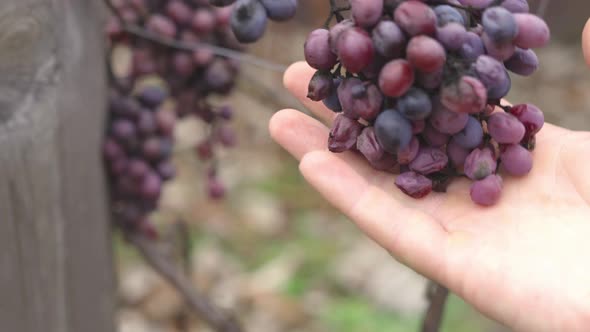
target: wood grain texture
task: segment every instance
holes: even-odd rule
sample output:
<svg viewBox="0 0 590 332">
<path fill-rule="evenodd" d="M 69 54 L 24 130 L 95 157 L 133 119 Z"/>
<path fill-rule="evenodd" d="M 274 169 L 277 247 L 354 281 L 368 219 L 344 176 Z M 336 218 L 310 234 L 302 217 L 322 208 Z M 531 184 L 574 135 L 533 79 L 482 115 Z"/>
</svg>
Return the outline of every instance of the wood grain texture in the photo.
<svg viewBox="0 0 590 332">
<path fill-rule="evenodd" d="M 0 5 L 0 330 L 24 332 L 114 332 L 114 284 L 109 226 L 105 201 L 100 152 L 104 113 L 105 85 L 102 37 L 99 2 L 64 0 L 1 0 Z"/>
</svg>

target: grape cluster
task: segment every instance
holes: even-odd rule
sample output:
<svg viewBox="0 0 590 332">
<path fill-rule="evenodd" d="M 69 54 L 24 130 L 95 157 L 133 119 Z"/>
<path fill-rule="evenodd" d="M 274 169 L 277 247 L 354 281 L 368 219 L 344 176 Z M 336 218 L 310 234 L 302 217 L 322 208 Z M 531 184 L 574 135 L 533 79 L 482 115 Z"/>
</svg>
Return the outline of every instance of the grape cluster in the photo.
<svg viewBox="0 0 590 332">
<path fill-rule="evenodd" d="M 225 190 L 217 175 L 216 151 L 220 146 L 231 147 L 236 143 L 236 137 L 229 123 L 233 115 L 233 109 L 226 105 L 214 105 L 212 95 L 223 96 L 231 92 L 239 69 L 236 61 L 215 54 L 207 44 L 235 50 L 240 48 L 230 29 L 231 8 L 214 8 L 205 0 L 176 0 L 160 1 L 138 0 L 118 0 L 111 3 L 115 11 L 106 28 L 110 49 L 127 48 L 131 54 L 131 66 L 123 73 L 115 73 L 111 70 L 111 92 L 109 104 L 109 116 L 103 152 L 109 177 L 113 214 L 121 226 L 153 235 L 155 232 L 148 218 L 157 207 L 163 183 L 175 177 L 175 168 L 171 161 L 174 144 L 174 129 L 178 118 L 192 116 L 207 124 L 207 137 L 194 148 L 197 156 L 209 164 L 206 176 L 209 196 L 215 199 L 223 197 Z M 185 44 L 204 45 L 193 50 L 172 47 L 165 41 L 177 41 Z M 150 40 L 129 30 L 130 25 L 148 34 Z"/>
<path fill-rule="evenodd" d="M 511 79 L 508 71 L 525 76 L 531 75 L 538 67 L 538 60 L 533 48 L 544 47 L 550 39 L 549 29 L 542 19 L 530 13 L 527 0 L 350 0 L 350 7 L 332 8 L 339 23 L 332 26 L 311 31 L 304 46 L 305 57 L 309 65 L 318 70 L 310 81 L 308 98 L 321 102 L 338 114 L 330 133 L 328 145 L 332 152 L 359 151 L 375 169 L 401 173 L 394 182 L 403 192 L 415 198 L 421 198 L 433 191 L 445 191 L 450 179 L 463 175 L 472 180 L 471 197 L 475 203 L 486 206 L 493 205 L 500 199 L 502 186 L 500 171 L 512 176 L 523 176 L 531 171 L 536 135 L 544 124 L 544 115 L 535 105 L 525 104 L 512 107 L 501 105 L 501 99 L 507 95 L 511 87 Z M 351 10 L 348 18 L 340 13 Z"/>
<path fill-rule="evenodd" d="M 267 26 L 269 19 L 274 21 L 281 22 L 291 19 L 295 15 L 298 4 L 298 0 L 209 0 L 213 6 L 223 7 L 228 6 L 232 9 L 232 13 L 230 22 L 232 30 L 238 40 L 242 43 L 252 43 L 262 38 Z"/>
</svg>

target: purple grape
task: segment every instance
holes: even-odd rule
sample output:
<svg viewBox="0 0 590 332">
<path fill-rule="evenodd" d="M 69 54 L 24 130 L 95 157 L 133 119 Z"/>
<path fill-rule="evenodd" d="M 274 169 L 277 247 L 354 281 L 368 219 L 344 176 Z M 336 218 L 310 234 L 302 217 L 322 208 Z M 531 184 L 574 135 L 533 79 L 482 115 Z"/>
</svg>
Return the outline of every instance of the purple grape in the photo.
<svg viewBox="0 0 590 332">
<path fill-rule="evenodd" d="M 126 141 L 135 137 L 136 133 L 136 126 L 130 121 L 121 119 L 116 121 L 112 125 L 112 131 L 113 137 L 117 139 L 121 142 Z"/>
<path fill-rule="evenodd" d="M 332 76 L 329 72 L 317 71 L 313 76 L 309 84 L 307 98 L 308 98 L 314 101 L 320 101 L 325 99 L 329 97 L 334 90 L 334 80 Z"/>
<path fill-rule="evenodd" d="M 363 130 L 363 126 L 357 121 L 342 115 L 338 115 L 335 119 L 330 133 L 328 145 L 331 152 L 338 153 L 344 152 L 356 147 L 357 139 Z"/>
<path fill-rule="evenodd" d="M 411 65 L 408 61 L 401 59 L 394 60 L 386 64 L 381 71 L 379 78 L 379 86 L 384 95 L 390 97 L 400 97 L 406 93 L 414 83 L 414 72 Z"/>
<path fill-rule="evenodd" d="M 383 157 L 380 160 L 376 161 L 370 161 L 369 159 L 369 164 L 375 169 L 380 171 L 391 172 L 393 173 L 398 165 L 397 166 L 397 161 L 396 157 L 388 153 L 385 153 Z"/>
<path fill-rule="evenodd" d="M 541 130 L 544 125 L 545 121 L 543 112 L 539 108 L 534 105 L 530 104 L 521 104 L 513 106 L 510 110 L 510 113 L 516 117 L 525 127 L 525 138 L 529 138 L 537 134 Z"/>
<path fill-rule="evenodd" d="M 469 118 L 468 113 L 460 113 L 452 111 L 442 105 L 438 98 L 434 98 L 433 103 L 433 111 L 429 119 L 429 123 L 438 131 L 445 134 L 453 135 L 458 133 L 465 128 L 468 122 Z"/>
<path fill-rule="evenodd" d="M 395 154 L 401 149 L 405 148 L 410 144 L 412 137 L 412 124 L 398 112 L 390 109 L 382 112 L 377 118 L 374 125 L 376 136 L 378 141 L 385 151 Z"/>
<path fill-rule="evenodd" d="M 384 5 L 382 0 L 350 0 L 352 16 L 355 22 L 362 27 L 366 28 L 370 28 L 374 26 L 378 23 L 381 18 L 383 11 Z"/>
<path fill-rule="evenodd" d="M 527 174 L 532 170 L 533 164 L 533 160 L 532 153 L 525 148 L 518 144 L 514 144 L 512 145 L 504 146 L 502 150 L 500 158 L 501 158 L 502 164 L 503 169 L 509 174 L 515 176 L 523 176 Z"/>
<path fill-rule="evenodd" d="M 334 79 L 334 88 L 332 92 L 328 97 L 323 100 L 323 103 L 326 107 L 334 112 L 339 113 L 337 112 L 342 112 L 342 107 L 340 103 L 337 91 L 342 81 L 342 78 L 338 77 Z"/>
<path fill-rule="evenodd" d="M 436 33 L 436 38 L 445 49 L 449 51 L 457 51 L 461 49 L 465 43 L 467 39 L 467 32 L 464 26 L 457 23 L 450 23 L 442 27 L 437 28 Z"/>
<path fill-rule="evenodd" d="M 492 41 L 496 43 L 502 43 L 511 42 L 517 36 L 519 27 L 513 14 L 503 7 L 490 7 L 484 11 L 482 18 L 482 25 L 487 36 L 489 36 Z"/>
<path fill-rule="evenodd" d="M 422 35 L 434 35 L 437 23 L 437 18 L 435 12 L 427 5 L 418 1 L 405 1 L 397 7 L 394 13 L 394 20 L 396 24 L 402 28 L 405 32 L 411 36 Z"/>
<path fill-rule="evenodd" d="M 442 133 L 432 127 L 432 125 L 428 123 L 423 130 L 421 134 L 424 139 L 430 146 L 435 147 L 442 147 L 448 143 L 450 136 Z"/>
<path fill-rule="evenodd" d="M 129 175 L 133 180 L 138 181 L 143 179 L 147 176 L 150 171 L 150 167 L 144 160 L 138 159 L 133 159 L 129 160 L 127 171 Z"/>
<path fill-rule="evenodd" d="M 479 180 L 483 179 L 496 172 L 497 166 L 497 160 L 495 156 L 493 151 L 489 148 L 485 148 L 481 149 L 476 149 L 471 152 L 467 157 L 464 164 L 464 171 L 466 176 L 473 180 Z"/>
<path fill-rule="evenodd" d="M 424 91 L 418 88 L 411 88 L 406 94 L 400 97 L 397 101 L 396 108 L 403 116 L 412 121 L 423 120 L 427 118 L 431 114 L 432 110 L 432 103 L 429 95 Z"/>
<path fill-rule="evenodd" d="M 199 9 L 195 10 L 191 23 L 191 28 L 192 26 L 193 31 L 200 35 L 210 34 L 215 28 L 215 18 L 213 13 L 209 10 L 204 8 Z"/>
<path fill-rule="evenodd" d="M 444 86 L 441 90 L 441 101 L 443 105 L 452 111 L 460 113 L 468 113 L 472 114 L 480 112 L 484 109 L 487 101 L 487 92 L 485 86 L 476 78 L 468 76 L 462 76 L 458 82 Z"/>
<path fill-rule="evenodd" d="M 517 144 L 524 138 L 525 132 L 525 127 L 514 115 L 507 113 L 499 112 L 493 114 L 489 117 L 487 125 L 488 131 L 492 138 L 497 142 L 501 144 Z"/>
<path fill-rule="evenodd" d="M 295 16 L 298 4 L 298 0 L 279 0 L 281 1 L 273 0 L 259 0 L 265 8 L 268 16 L 271 20 L 278 21 L 285 21 L 290 19 Z"/>
<path fill-rule="evenodd" d="M 470 154 L 470 150 L 464 148 L 458 144 L 453 140 L 447 145 L 447 154 L 452 165 L 457 168 L 463 168 L 468 155 Z"/>
<path fill-rule="evenodd" d="M 342 33 L 348 29 L 354 27 L 355 23 L 349 19 L 345 19 L 332 27 L 329 31 L 329 41 L 330 49 L 332 53 L 337 54 L 338 50 L 338 41 Z"/>
<path fill-rule="evenodd" d="M 169 94 L 162 88 L 157 86 L 146 86 L 138 93 L 137 98 L 145 107 L 152 109 L 156 108 L 165 101 Z"/>
<path fill-rule="evenodd" d="M 103 154 L 108 161 L 113 161 L 119 159 L 123 157 L 125 153 L 120 145 L 111 138 L 109 137 L 108 136 L 103 144 Z"/>
<path fill-rule="evenodd" d="M 360 79 L 352 77 L 353 78 L 346 78 L 338 88 L 338 95 L 343 111 L 344 115 L 352 119 L 358 119 L 359 117 L 369 121 L 375 119 L 381 110 L 381 106 L 383 102 L 383 96 L 375 84 L 365 84 Z"/>
<path fill-rule="evenodd" d="M 485 54 L 485 50 L 483 42 L 480 36 L 473 32 L 469 31 L 466 34 L 464 43 L 459 51 L 460 56 L 468 60 L 473 60 L 477 59 L 480 55 Z"/>
<path fill-rule="evenodd" d="M 426 196 L 432 192 L 433 186 L 433 181 L 422 175 L 415 172 L 405 172 L 398 176 L 395 181 L 396 186 L 406 194 L 411 197 L 418 199 L 422 198 Z"/>
<path fill-rule="evenodd" d="M 443 69 L 429 73 L 419 72 L 416 73 L 416 81 L 418 85 L 427 90 L 437 90 L 441 85 L 443 81 L 443 77 L 444 71 Z"/>
<path fill-rule="evenodd" d="M 382 159 L 385 153 L 382 147 L 378 141 L 373 127 L 367 127 L 363 129 L 361 134 L 357 140 L 357 150 L 363 154 L 368 161 L 377 162 Z"/>
<path fill-rule="evenodd" d="M 503 62 L 511 57 L 514 53 L 516 49 L 515 45 L 511 42 L 503 43 L 498 43 L 491 40 L 489 36 L 485 32 L 482 36 L 482 40 L 484 44 L 487 54 L 496 59 Z"/>
<path fill-rule="evenodd" d="M 480 121 L 475 118 L 470 116 L 466 126 L 463 130 L 453 136 L 452 141 L 458 145 L 465 149 L 472 149 L 480 145 L 483 141 L 484 132 Z"/>
<path fill-rule="evenodd" d="M 437 41 L 430 37 L 421 35 L 412 38 L 409 42 L 407 48 L 407 54 L 406 56 L 409 62 L 417 69 L 424 72 L 434 72 L 439 70 L 444 66 L 446 59 L 446 53 L 442 45 Z"/>
<path fill-rule="evenodd" d="M 370 35 L 363 29 L 355 27 L 356 28 L 350 28 L 342 32 L 337 42 L 338 55 L 343 66 L 351 73 L 359 73 L 368 66 L 374 60 L 375 50 Z"/>
<path fill-rule="evenodd" d="M 509 76 L 502 63 L 491 57 L 486 55 L 480 55 L 477 59 L 473 66 L 473 68 L 478 78 L 487 89 L 487 95 L 488 99 L 501 99 L 508 93 L 511 83 Z"/>
<path fill-rule="evenodd" d="M 397 157 L 397 162 L 401 165 L 407 165 L 411 163 L 417 156 L 420 148 L 420 144 L 419 140 L 415 137 L 413 137 L 409 145 L 406 147 L 402 149 L 398 150 Z"/>
<path fill-rule="evenodd" d="M 158 163 L 157 169 L 158 173 L 163 180 L 166 181 L 170 180 L 174 178 L 176 174 L 176 168 L 171 162 L 167 161 L 159 164 Z"/>
<path fill-rule="evenodd" d="M 439 5 L 433 8 L 436 14 L 438 26 L 442 27 L 450 23 L 456 23 L 462 25 L 460 26 L 465 26 L 465 20 L 462 14 L 457 9 L 452 7 L 448 5 Z"/>
<path fill-rule="evenodd" d="M 459 0 L 459 3 L 465 6 L 473 7 L 474 8 L 481 9 L 489 7 L 496 0 Z"/>
<path fill-rule="evenodd" d="M 514 42 L 517 46 L 524 49 L 544 47 L 550 40 L 550 31 L 545 21 L 537 16 L 526 13 L 514 15 L 519 30 Z"/>
<path fill-rule="evenodd" d="M 233 12 L 231 19 L 231 27 L 237 40 L 243 43 L 251 43 L 256 41 L 261 38 L 265 31 L 268 19 L 265 7 L 262 4 L 259 0 L 237 0 Z"/>
<path fill-rule="evenodd" d="M 409 168 L 413 171 L 425 175 L 427 175 L 438 172 L 447 167 L 449 161 L 447 156 L 444 152 L 439 149 L 430 147 L 421 147 L 417 156 L 409 165 Z"/>
<path fill-rule="evenodd" d="M 175 24 L 168 17 L 158 14 L 150 16 L 150 17 L 146 25 L 146 29 L 155 34 L 168 38 L 173 38 L 177 35 L 177 30 Z"/>
<path fill-rule="evenodd" d="M 507 69 L 518 75 L 527 76 L 532 75 L 537 69 L 539 65 L 539 61 L 537 56 L 535 52 L 530 49 L 526 49 L 516 48 L 515 54 L 504 63 Z"/>
<path fill-rule="evenodd" d="M 529 11 L 529 5 L 527 0 L 504 0 L 500 5 L 508 10 L 513 13 L 528 13 Z"/>
<path fill-rule="evenodd" d="M 472 184 L 470 191 L 470 195 L 473 201 L 477 204 L 484 206 L 492 206 L 496 204 L 500 199 L 502 190 L 503 182 L 501 177 L 497 175 L 491 175 L 486 178 L 482 180 L 477 181 Z"/>
<path fill-rule="evenodd" d="M 391 21 L 382 20 L 372 31 L 372 39 L 375 49 L 378 54 L 386 59 L 390 59 L 399 58 L 403 56 L 405 52 L 405 48 L 407 40 L 402 30 L 398 26 L 398 25 Z"/>
</svg>

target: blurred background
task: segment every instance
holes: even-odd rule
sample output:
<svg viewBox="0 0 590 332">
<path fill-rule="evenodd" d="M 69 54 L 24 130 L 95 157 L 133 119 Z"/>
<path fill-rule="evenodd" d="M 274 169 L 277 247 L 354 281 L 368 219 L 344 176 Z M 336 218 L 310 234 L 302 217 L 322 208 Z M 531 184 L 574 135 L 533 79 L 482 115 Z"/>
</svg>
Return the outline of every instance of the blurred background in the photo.
<svg viewBox="0 0 590 332">
<path fill-rule="evenodd" d="M 282 88 L 280 73 L 245 64 L 239 85 L 231 100 L 237 111 L 236 128 L 239 134 L 238 148 L 222 153 L 221 176 L 229 187 L 227 199 L 214 203 L 206 197 L 203 184 L 205 170 L 189 147 L 200 141 L 200 122 L 188 120 L 182 123 L 177 133 L 177 151 L 175 161 L 180 173 L 175 181 L 167 186 L 157 219 L 164 235 L 176 243 L 185 243 L 186 266 L 196 287 L 204 292 L 218 305 L 236 312 L 248 332 L 377 332 L 418 331 L 426 302 L 424 298 L 426 280 L 398 263 L 386 252 L 375 245 L 309 187 L 298 173 L 297 163 L 270 139 L 267 128 L 268 121 L 275 111 L 288 107 L 306 110 Z M 550 46 L 538 52 L 542 67 L 535 75 L 526 79 L 515 77 L 509 98 L 512 103 L 531 102 L 545 110 L 548 121 L 571 129 L 590 130 L 590 69 L 586 68 L 581 52 L 580 39 L 583 26 L 590 14 L 590 2 L 586 0 L 554 1 L 546 6 L 545 15 L 555 36 Z M 176 292 L 138 258 L 135 252 L 118 239 L 115 244 L 119 279 L 119 326 L 121 332 L 159 332 L 210 331 L 198 318 L 189 314 Z M 273 62 L 286 65 L 303 59 L 302 48 L 307 33 L 322 24 L 328 13 L 327 1 L 301 0 L 297 20 L 283 24 L 272 24 L 263 41 L 249 47 L 250 53 Z M 443 332 L 499 332 L 508 330 L 486 319 L 456 297 L 452 297 L 446 311 Z M 186 240 L 178 235 L 176 223 L 180 218 L 190 225 Z M 533 10 L 543 1 L 529 1 Z"/>
</svg>

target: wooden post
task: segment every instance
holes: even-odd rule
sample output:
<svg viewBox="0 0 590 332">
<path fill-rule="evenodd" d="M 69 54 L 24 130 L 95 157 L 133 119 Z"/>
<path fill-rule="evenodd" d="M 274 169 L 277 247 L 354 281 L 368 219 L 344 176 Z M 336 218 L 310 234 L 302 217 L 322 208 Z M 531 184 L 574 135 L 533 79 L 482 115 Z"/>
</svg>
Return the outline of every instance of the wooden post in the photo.
<svg viewBox="0 0 590 332">
<path fill-rule="evenodd" d="M 110 236 L 100 149 L 103 128 L 105 95 L 104 52 L 99 0 L 0 0 L 0 331 L 21 332 L 114 332 L 114 282 Z"/>
</svg>

